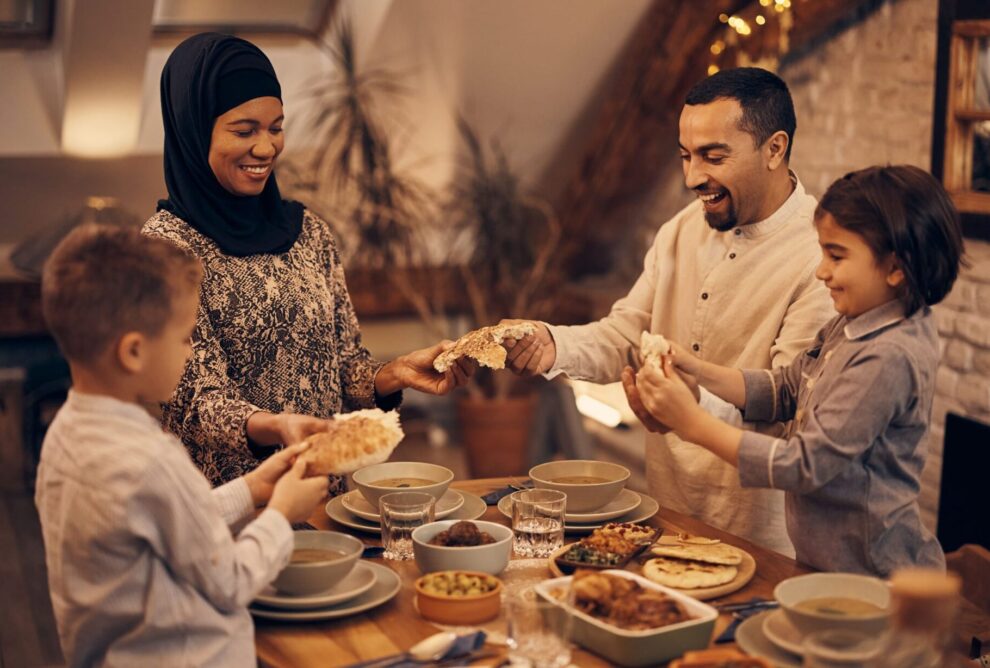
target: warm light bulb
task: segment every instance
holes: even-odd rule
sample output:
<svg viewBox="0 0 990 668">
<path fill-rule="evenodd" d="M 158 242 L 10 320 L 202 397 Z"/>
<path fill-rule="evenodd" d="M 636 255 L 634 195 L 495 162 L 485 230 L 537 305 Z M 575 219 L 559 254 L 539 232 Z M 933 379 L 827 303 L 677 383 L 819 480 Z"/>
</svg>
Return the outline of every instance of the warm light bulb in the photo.
<svg viewBox="0 0 990 668">
<path fill-rule="evenodd" d="M 724 51 L 725 46 L 723 40 L 718 40 L 711 45 L 710 50 L 713 55 L 718 55 Z"/>
<path fill-rule="evenodd" d="M 715 64 L 711 64 L 708 68 L 707 72 L 709 76 L 713 75 L 718 72 L 719 72 L 720 68 L 716 65 Z"/>
<path fill-rule="evenodd" d="M 729 15 L 723 13 L 719 15 L 719 21 L 722 23 L 727 23 L 729 20 Z"/>
<path fill-rule="evenodd" d="M 757 15 L 755 18 L 755 22 L 759 25 L 763 26 L 766 22 L 766 18 L 762 15 Z"/>
</svg>

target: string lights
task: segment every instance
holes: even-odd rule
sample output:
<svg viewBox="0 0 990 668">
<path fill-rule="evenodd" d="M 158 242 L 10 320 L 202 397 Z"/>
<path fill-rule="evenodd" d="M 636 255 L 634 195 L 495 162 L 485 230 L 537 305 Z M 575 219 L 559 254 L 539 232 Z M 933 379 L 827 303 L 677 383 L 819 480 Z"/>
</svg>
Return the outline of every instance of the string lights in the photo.
<svg viewBox="0 0 990 668">
<path fill-rule="evenodd" d="M 731 67 L 758 63 L 765 64 L 768 56 L 771 62 L 767 64 L 775 68 L 781 54 L 787 51 L 788 43 L 788 35 L 794 19 L 788 14 L 792 8 L 792 0 L 759 0 L 738 14 L 720 14 L 717 19 L 724 26 L 722 35 L 714 40 L 709 47 L 711 58 L 707 70 L 709 75 L 716 73 L 723 67 Z M 773 30 L 777 32 L 759 35 L 760 39 L 756 44 L 749 40 L 757 31 Z M 767 48 L 775 41 L 776 49 Z M 769 51 L 776 51 L 776 53 L 765 53 Z"/>
</svg>

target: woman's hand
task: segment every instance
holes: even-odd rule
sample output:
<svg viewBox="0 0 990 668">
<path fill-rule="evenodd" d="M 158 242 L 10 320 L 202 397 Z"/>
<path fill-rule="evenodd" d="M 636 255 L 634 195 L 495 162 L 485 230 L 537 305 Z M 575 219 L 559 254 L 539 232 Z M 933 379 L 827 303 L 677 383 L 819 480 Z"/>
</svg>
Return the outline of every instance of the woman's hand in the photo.
<svg viewBox="0 0 990 668">
<path fill-rule="evenodd" d="M 300 443 L 277 452 L 263 461 L 258 467 L 243 476 L 251 493 L 253 503 L 257 507 L 265 505 L 271 497 L 276 483 L 293 464 L 299 454 L 308 449 L 309 444 Z"/>
<path fill-rule="evenodd" d="M 654 420 L 667 426 L 683 436 L 683 431 L 689 427 L 692 419 L 704 411 L 698 405 L 697 400 L 691 389 L 675 368 L 672 356 L 663 356 L 663 372 L 651 364 L 644 365 L 636 375 L 635 385 L 643 406 Z"/>
<path fill-rule="evenodd" d="M 306 415 L 287 413 L 274 414 L 263 411 L 259 411 L 252 414 L 247 420 L 247 434 L 250 441 L 257 445 L 264 446 L 297 444 L 312 434 L 327 431 L 331 421 Z"/>
<path fill-rule="evenodd" d="M 463 357 L 456 360 L 448 371 L 441 373 L 434 369 L 433 363 L 437 356 L 453 346 L 454 342 L 447 340 L 428 348 L 422 349 L 399 357 L 385 365 L 377 374 L 375 380 L 376 393 L 380 396 L 385 396 L 405 388 L 411 388 L 430 394 L 443 395 L 458 387 L 464 386 L 477 369 L 477 364 L 473 359 Z"/>
</svg>

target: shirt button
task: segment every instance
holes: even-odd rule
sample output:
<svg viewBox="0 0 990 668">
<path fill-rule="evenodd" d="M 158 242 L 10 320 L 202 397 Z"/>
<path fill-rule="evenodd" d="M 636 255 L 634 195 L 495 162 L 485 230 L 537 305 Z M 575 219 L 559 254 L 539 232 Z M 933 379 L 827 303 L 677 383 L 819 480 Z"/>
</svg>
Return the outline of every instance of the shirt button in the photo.
<svg viewBox="0 0 990 668">
<path fill-rule="evenodd" d="M 733 233 L 737 236 L 741 235 L 742 232 L 741 229 L 737 228 L 735 229 L 734 229 Z"/>
<path fill-rule="evenodd" d="M 694 343 L 693 345 L 692 343 L 692 350 L 696 352 L 700 350 L 700 346 L 698 343 Z"/>
<path fill-rule="evenodd" d="M 736 258 L 736 254 L 737 253 L 733 252 L 729 254 L 729 259 L 734 259 Z"/>
<path fill-rule="evenodd" d="M 709 296 L 710 295 L 706 292 L 702 293 L 701 297 L 703 300 L 707 300 Z"/>
</svg>

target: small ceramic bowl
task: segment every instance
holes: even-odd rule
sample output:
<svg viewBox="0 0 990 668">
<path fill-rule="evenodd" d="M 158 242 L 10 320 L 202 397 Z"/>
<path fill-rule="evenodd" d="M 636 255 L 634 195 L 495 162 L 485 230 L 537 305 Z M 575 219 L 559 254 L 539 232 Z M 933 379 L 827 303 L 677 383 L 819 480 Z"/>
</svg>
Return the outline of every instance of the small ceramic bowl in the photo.
<svg viewBox="0 0 990 668">
<path fill-rule="evenodd" d="M 500 524 L 484 521 L 471 521 L 480 531 L 490 534 L 496 542 L 477 546 L 451 547 L 428 544 L 437 534 L 448 529 L 459 521 L 445 520 L 431 523 L 414 529 L 412 533 L 413 551 L 416 563 L 423 573 L 428 573 L 447 570 L 471 570 L 496 575 L 502 572 L 508 564 L 512 549 L 513 531 L 509 528 Z"/>
<path fill-rule="evenodd" d="M 870 576 L 846 573 L 814 573 L 786 579 L 774 588 L 774 595 L 788 619 L 802 634 L 831 629 L 851 630 L 869 634 L 881 632 L 887 625 L 889 618 L 890 594 L 889 585 L 883 580 Z M 878 607 L 880 611 L 870 614 L 844 615 L 799 607 L 802 602 L 824 598 L 847 598 L 860 600 Z"/>
<path fill-rule="evenodd" d="M 499 579 L 485 573 L 473 571 L 444 571 L 425 575 L 416 580 L 415 585 L 417 609 L 421 616 L 435 622 L 459 626 L 477 624 L 494 618 L 498 615 L 501 605 L 501 596 L 503 585 Z M 469 577 L 491 578 L 497 585 L 490 591 L 476 595 L 458 596 L 430 593 L 424 587 L 428 578 L 448 574 L 452 575 L 461 574 Z"/>
<path fill-rule="evenodd" d="M 361 556 L 364 547 L 361 541 L 347 534 L 338 532 L 305 530 L 294 532 L 294 550 L 305 549 L 318 549 L 342 552 L 344 556 L 328 561 L 317 561 L 302 563 L 291 563 L 282 570 L 272 583 L 275 588 L 281 592 L 292 595 L 310 595 L 330 588 L 349 574 Z"/>
<path fill-rule="evenodd" d="M 454 477 L 454 472 L 443 466 L 421 462 L 385 462 L 362 468 L 352 474 L 352 479 L 359 491 L 370 504 L 377 509 L 380 497 L 386 494 L 402 491 L 419 492 L 428 494 L 439 500 L 446 492 Z M 403 479 L 411 478 L 431 481 L 431 484 L 414 486 L 387 486 L 376 484 L 384 480 Z"/>
<path fill-rule="evenodd" d="M 600 508 L 615 499 L 621 492 L 630 476 L 630 472 L 626 467 L 616 464 L 591 460 L 562 460 L 540 464 L 530 469 L 529 474 L 535 487 L 562 491 L 567 495 L 566 512 L 571 513 L 589 512 Z M 601 482 L 560 482 L 560 478 L 590 478 L 601 479 Z"/>
</svg>

